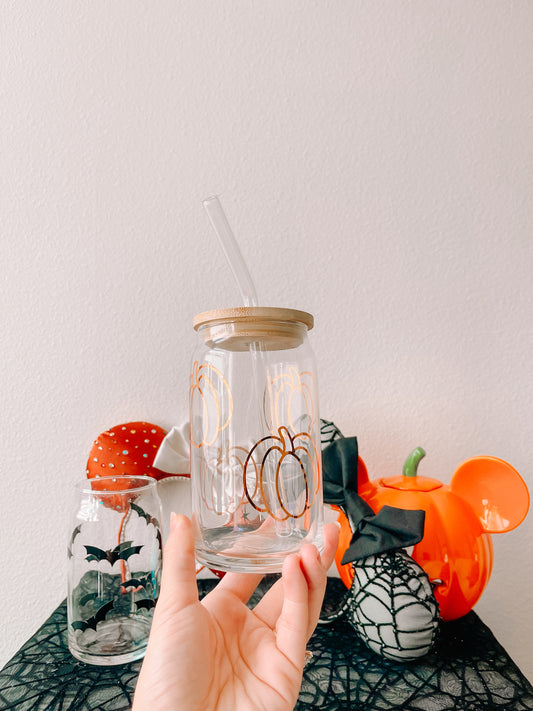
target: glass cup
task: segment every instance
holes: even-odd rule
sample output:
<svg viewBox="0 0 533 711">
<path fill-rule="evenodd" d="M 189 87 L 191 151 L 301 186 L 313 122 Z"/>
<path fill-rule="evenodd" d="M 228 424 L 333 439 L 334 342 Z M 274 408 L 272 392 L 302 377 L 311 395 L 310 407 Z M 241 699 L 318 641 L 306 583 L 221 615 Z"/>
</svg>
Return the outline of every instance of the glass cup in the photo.
<svg viewBox="0 0 533 711">
<path fill-rule="evenodd" d="M 199 337 L 193 358 L 190 391 L 192 517 L 197 559 L 212 569 L 247 572 L 279 572 L 287 554 L 298 551 L 304 542 L 314 543 L 321 550 L 323 546 L 323 516 L 320 441 L 316 369 L 307 335 L 314 318 L 306 312 L 278 308 L 242 307 L 233 309 L 221 309 L 200 314 L 193 321 Z"/>
<path fill-rule="evenodd" d="M 145 476 L 98 477 L 84 481 L 77 486 L 75 509 L 68 545 L 68 592 L 67 601 L 68 623 L 68 643 L 71 653 L 81 661 L 98 665 L 116 665 L 143 658 L 146 649 L 155 605 L 158 597 L 162 562 L 161 505 L 157 492 L 155 479 Z"/>
</svg>

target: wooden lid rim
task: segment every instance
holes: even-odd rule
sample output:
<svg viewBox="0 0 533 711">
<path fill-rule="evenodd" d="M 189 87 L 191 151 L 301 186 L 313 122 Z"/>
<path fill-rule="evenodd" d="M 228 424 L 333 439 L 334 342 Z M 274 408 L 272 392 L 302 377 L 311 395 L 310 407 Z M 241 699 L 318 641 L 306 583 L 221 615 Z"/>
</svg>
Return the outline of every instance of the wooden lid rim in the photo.
<svg viewBox="0 0 533 711">
<path fill-rule="evenodd" d="M 304 311 L 292 309 L 276 307 L 244 307 L 239 307 L 209 310 L 196 315 L 193 320 L 193 326 L 195 330 L 207 324 L 213 324 L 217 322 L 237 322 L 241 323 L 254 322 L 279 322 L 300 323 L 310 330 L 314 327 L 314 319 L 312 314 Z"/>
</svg>

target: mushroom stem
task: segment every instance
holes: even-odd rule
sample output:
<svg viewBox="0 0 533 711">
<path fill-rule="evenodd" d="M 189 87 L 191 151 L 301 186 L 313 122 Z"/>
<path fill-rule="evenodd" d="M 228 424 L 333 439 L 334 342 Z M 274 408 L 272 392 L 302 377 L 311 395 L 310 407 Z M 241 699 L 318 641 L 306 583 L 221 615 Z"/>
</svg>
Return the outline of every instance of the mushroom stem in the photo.
<svg viewBox="0 0 533 711">
<path fill-rule="evenodd" d="M 407 477 L 417 477 L 417 472 L 418 466 L 421 460 L 426 454 L 425 450 L 421 447 L 417 447 L 409 454 L 404 464 L 403 469 L 403 475 Z"/>
</svg>

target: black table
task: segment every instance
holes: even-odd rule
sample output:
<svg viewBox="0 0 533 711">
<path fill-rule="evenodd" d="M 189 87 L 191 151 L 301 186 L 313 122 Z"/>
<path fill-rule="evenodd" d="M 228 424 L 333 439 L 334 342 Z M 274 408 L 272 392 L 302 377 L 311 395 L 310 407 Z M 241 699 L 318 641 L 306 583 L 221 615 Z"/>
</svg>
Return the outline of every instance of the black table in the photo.
<svg viewBox="0 0 533 711">
<path fill-rule="evenodd" d="M 326 711 L 402 709 L 412 711 L 514 711 L 533 710 L 533 688 L 489 630 L 473 611 L 459 620 L 443 624 L 435 651 L 415 663 L 401 664 L 384 659 L 370 651 L 362 644 L 346 621 L 341 619 L 330 625 L 320 625 L 307 646 L 315 655 L 306 668 L 297 710 L 322 709 Z M 73 658 L 67 648 L 66 606 L 63 602 L 0 672 L 0 709 L 15 709 L 19 711 L 123 711 L 130 709 L 141 661 L 113 667 L 98 667 L 87 665 Z M 329 579 L 325 602 L 326 609 L 335 604 L 345 589 L 338 579 Z M 204 595 L 217 581 L 203 579 L 198 585 Z M 253 605 L 267 585 L 267 581 L 251 601 Z"/>
</svg>

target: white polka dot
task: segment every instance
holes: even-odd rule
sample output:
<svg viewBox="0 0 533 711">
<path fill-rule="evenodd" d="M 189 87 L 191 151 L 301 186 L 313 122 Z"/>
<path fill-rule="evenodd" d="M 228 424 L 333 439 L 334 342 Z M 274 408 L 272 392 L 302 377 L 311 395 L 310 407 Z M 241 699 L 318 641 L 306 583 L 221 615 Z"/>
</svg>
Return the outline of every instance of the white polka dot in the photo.
<svg viewBox="0 0 533 711">
<path fill-rule="evenodd" d="M 94 463 L 95 462 L 98 462 L 98 458 L 94 457 L 96 458 L 93 458 Z"/>
<path fill-rule="evenodd" d="M 129 453 L 128 450 L 124 450 L 123 449 L 122 454 L 127 455 Z"/>
</svg>

